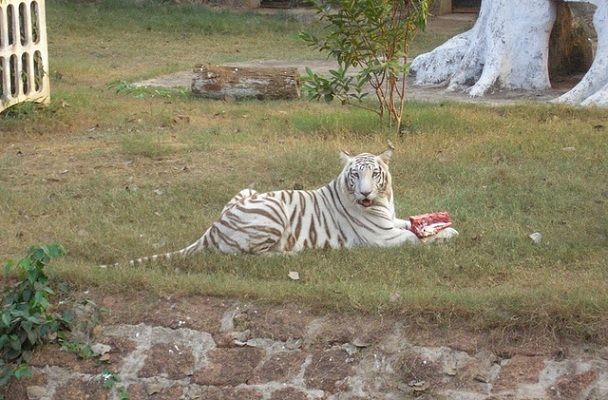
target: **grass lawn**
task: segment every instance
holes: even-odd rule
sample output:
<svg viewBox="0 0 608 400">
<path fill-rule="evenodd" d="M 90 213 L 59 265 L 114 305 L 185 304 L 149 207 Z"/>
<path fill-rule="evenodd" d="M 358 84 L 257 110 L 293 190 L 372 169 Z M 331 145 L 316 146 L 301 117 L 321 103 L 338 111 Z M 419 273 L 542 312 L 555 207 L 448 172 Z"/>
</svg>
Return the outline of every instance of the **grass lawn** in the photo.
<svg viewBox="0 0 608 400">
<path fill-rule="evenodd" d="M 69 254 L 51 267 L 52 277 L 69 281 L 80 288 L 96 285 L 107 291 L 127 291 L 137 288 L 165 294 L 214 294 L 281 302 L 300 302 L 351 311 L 393 313 L 444 326 L 459 324 L 475 329 L 522 329 L 608 342 L 608 132 L 605 110 L 545 105 L 486 107 L 473 105 L 408 103 L 407 112 L 409 133 L 398 136 L 367 112 L 307 101 L 223 102 L 194 99 L 181 91 L 119 90 L 126 82 L 190 68 L 194 63 L 242 61 L 254 59 L 308 59 L 320 57 L 297 39 L 299 29 L 319 29 L 286 17 L 210 11 L 204 8 L 160 5 L 132 6 L 121 0 L 90 2 L 51 1 L 47 5 L 53 103 L 46 109 L 25 105 L 0 115 L 0 259 L 17 258 L 32 243 L 60 242 Z M 451 244 L 431 247 L 334 251 L 309 251 L 294 257 L 256 257 L 204 254 L 190 260 L 141 268 L 95 269 L 95 265 L 178 249 L 197 239 L 235 193 L 253 183 L 259 192 L 298 186 L 312 189 L 328 182 L 339 172 L 338 149 L 345 148 L 352 152 L 383 150 L 389 137 L 397 148 L 392 168 L 398 215 L 403 217 L 429 211 L 450 210 L 461 236 Z M 431 32 L 420 35 L 414 48 L 416 52 L 439 45 L 448 36 Z M 535 246 L 527 236 L 536 230 L 544 234 L 541 244 Z M 301 281 L 290 281 L 286 275 L 291 269 L 300 272 Z"/>
</svg>

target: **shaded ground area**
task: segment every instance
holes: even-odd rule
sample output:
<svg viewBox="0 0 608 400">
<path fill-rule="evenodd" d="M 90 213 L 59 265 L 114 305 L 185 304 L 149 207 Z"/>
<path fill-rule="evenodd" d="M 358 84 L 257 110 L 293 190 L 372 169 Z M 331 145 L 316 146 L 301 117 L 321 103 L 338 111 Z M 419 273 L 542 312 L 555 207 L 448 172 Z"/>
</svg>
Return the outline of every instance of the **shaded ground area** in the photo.
<svg viewBox="0 0 608 400">
<path fill-rule="evenodd" d="M 561 343 L 554 339 L 524 334 L 478 334 L 451 329 L 447 331 L 420 326 L 395 317 L 329 313 L 291 304 L 271 306 L 211 297 L 155 297 L 144 292 L 112 295 L 92 292 L 87 294 L 108 310 L 91 334 L 94 347 L 104 354 L 102 365 L 47 346 L 35 351 L 31 365 L 35 366 L 33 377 L 12 384 L 9 398 L 16 400 L 41 400 L 120 399 L 119 392 L 128 393 L 130 399 L 258 399 L 262 400 L 363 399 L 409 399 L 498 400 L 529 399 L 600 400 L 608 397 L 608 348 Z M 119 379 L 112 389 L 103 388 L 103 367 Z M 82 314 L 81 319 L 92 318 Z"/>
<path fill-rule="evenodd" d="M 531 101 L 540 102 L 548 102 L 565 93 L 574 86 L 581 77 L 575 77 L 571 80 L 563 80 L 552 89 L 540 91 L 498 91 L 482 97 L 471 97 L 461 92 L 447 92 L 444 87 L 425 87 L 413 86 L 414 78 L 408 77 L 407 99 L 431 102 L 437 102 L 450 101 L 489 104 L 508 104 Z M 230 66 L 239 67 L 260 67 L 297 68 L 303 74 L 306 66 L 318 73 L 324 73 L 336 68 L 336 64 L 330 61 L 315 60 L 296 62 L 285 62 L 277 60 L 267 60 L 263 61 L 255 61 L 244 63 L 230 63 Z M 165 75 L 148 80 L 136 83 L 137 86 L 185 89 L 189 89 L 192 81 L 193 73 L 189 70 Z"/>
<path fill-rule="evenodd" d="M 414 79 L 409 77 L 407 95 L 409 99 L 430 102 L 454 101 L 459 102 L 471 102 L 489 104 L 507 104 L 530 101 L 541 102 L 547 102 L 563 94 L 573 87 L 583 77 L 581 76 L 561 77 L 555 82 L 552 89 L 539 91 L 498 91 L 480 98 L 473 98 L 464 93 L 458 92 L 447 92 L 444 87 L 418 87 L 413 85 Z M 327 75 L 330 69 L 334 69 L 338 66 L 334 61 L 319 59 L 289 62 L 281 60 L 255 60 L 248 62 L 229 63 L 230 66 L 239 67 L 259 67 L 296 68 L 304 75 L 306 66 L 318 73 Z M 452 14 L 431 19 L 426 32 L 437 35 L 455 35 L 469 28 L 474 22 L 475 14 Z M 173 73 L 136 83 L 136 86 L 170 88 L 189 89 L 191 85 L 193 74 L 191 70 Z M 312 18 L 311 10 L 304 10 L 301 17 Z"/>
</svg>

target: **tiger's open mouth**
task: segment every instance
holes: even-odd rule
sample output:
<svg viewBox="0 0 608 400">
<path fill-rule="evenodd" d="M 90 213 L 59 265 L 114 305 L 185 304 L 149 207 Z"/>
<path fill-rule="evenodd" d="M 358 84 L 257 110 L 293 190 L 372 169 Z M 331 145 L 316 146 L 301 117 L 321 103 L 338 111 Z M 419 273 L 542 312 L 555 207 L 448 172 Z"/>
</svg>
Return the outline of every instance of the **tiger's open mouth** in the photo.
<svg viewBox="0 0 608 400">
<path fill-rule="evenodd" d="M 372 205 L 373 203 L 374 202 L 370 199 L 364 198 L 366 199 L 358 200 L 358 204 L 362 205 L 364 207 L 368 207 Z"/>
</svg>

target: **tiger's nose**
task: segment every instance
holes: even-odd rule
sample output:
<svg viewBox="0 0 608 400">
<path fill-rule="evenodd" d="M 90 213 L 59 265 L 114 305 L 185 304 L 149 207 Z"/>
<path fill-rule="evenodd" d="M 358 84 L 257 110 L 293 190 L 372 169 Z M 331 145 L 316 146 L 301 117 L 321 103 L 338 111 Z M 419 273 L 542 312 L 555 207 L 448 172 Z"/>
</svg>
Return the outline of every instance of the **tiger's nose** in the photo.
<svg viewBox="0 0 608 400">
<path fill-rule="evenodd" d="M 371 193 L 371 191 L 362 191 L 360 192 L 362 196 L 366 197 L 370 195 Z"/>
</svg>

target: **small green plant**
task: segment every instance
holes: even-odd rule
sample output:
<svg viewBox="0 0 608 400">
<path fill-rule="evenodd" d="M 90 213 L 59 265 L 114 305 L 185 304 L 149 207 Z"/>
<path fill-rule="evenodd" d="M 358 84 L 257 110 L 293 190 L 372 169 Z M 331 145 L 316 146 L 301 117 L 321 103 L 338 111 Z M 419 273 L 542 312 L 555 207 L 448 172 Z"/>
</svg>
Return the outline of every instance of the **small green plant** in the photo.
<svg viewBox="0 0 608 400">
<path fill-rule="evenodd" d="M 308 69 L 304 78 L 304 89 L 312 99 L 330 101 L 337 99 L 344 103 L 370 109 L 376 112 L 381 119 L 388 113 L 390 121 L 396 123 L 397 132 L 401 130 L 405 102 L 406 78 L 409 67 L 407 60 L 410 44 L 418 31 L 425 28 L 431 0 L 310 0 L 320 20 L 327 22 L 327 33 L 323 38 L 310 33 L 301 32 L 299 37 L 312 46 L 337 59 L 339 69 L 330 71 L 330 77 L 323 77 Z M 361 102 L 366 94 L 364 90 L 366 85 L 371 85 L 378 101 L 378 108 L 368 108 Z M 353 68 L 357 70 L 353 74 L 349 73 Z"/>
<path fill-rule="evenodd" d="M 157 158 L 165 156 L 171 153 L 172 151 L 171 147 L 161 141 L 160 135 L 150 134 L 141 134 L 136 136 L 129 136 L 124 138 L 122 142 L 122 152 L 127 155 L 132 156 L 144 156 L 150 158 Z"/>
<path fill-rule="evenodd" d="M 110 390 L 115 387 L 118 395 L 119 400 L 129 400 L 129 396 L 127 391 L 125 387 L 116 385 L 121 382 L 120 378 L 117 375 L 106 368 L 104 368 L 101 373 L 102 381 L 103 379 L 102 385 L 104 388 Z"/>
<path fill-rule="evenodd" d="M 61 315 L 53 310 L 49 301 L 49 296 L 55 294 L 48 283 L 48 278 L 44 270 L 45 266 L 53 259 L 61 256 L 64 252 L 60 245 L 53 244 L 48 246 L 32 247 L 24 258 L 15 263 L 11 261 L 5 263 L 5 276 L 14 268 L 18 269 L 19 279 L 16 284 L 11 284 L 8 279 L 4 279 L 4 286 L 2 291 L 3 299 L 0 321 L 0 387 L 4 386 L 12 377 L 19 378 L 30 376 L 31 372 L 27 364 L 31 357 L 33 348 L 44 341 L 63 336 L 63 331 L 68 330 L 72 318 L 69 314 Z"/>
</svg>

